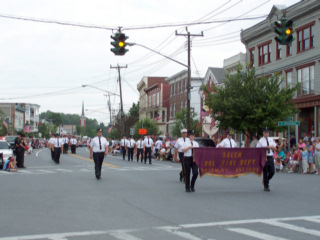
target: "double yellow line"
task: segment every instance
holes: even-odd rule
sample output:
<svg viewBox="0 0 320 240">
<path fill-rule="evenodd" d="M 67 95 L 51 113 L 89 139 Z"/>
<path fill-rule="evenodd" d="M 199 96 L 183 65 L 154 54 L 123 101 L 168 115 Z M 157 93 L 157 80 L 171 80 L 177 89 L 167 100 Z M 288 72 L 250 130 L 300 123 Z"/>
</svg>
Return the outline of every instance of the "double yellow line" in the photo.
<svg viewBox="0 0 320 240">
<path fill-rule="evenodd" d="M 68 153 L 68 155 L 70 155 L 74 157 L 82 159 L 87 161 L 94 162 L 94 161 L 89 158 L 84 157 L 77 155 Z M 105 163 L 102 164 L 104 165 L 115 168 L 119 168 L 119 166 L 111 164 Z"/>
</svg>

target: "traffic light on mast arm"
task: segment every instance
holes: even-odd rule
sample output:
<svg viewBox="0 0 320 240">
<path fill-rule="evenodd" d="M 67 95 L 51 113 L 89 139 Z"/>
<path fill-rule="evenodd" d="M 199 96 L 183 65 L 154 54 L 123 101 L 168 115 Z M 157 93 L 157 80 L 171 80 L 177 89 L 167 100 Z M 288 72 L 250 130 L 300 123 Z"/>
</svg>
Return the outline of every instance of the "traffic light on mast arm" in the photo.
<svg viewBox="0 0 320 240">
<path fill-rule="evenodd" d="M 275 25 L 275 32 L 278 36 L 275 37 L 275 40 L 281 45 L 288 45 L 292 43 L 295 39 L 293 37 L 293 33 L 295 33 L 295 31 L 293 29 L 294 22 L 291 20 L 289 20 L 284 18 L 279 21 L 276 21 L 274 25 Z"/>
<path fill-rule="evenodd" d="M 129 37 L 125 36 L 126 35 L 120 32 L 119 32 L 115 34 L 110 37 L 115 41 L 111 42 L 111 45 L 115 46 L 113 47 L 115 48 L 111 48 L 111 51 L 116 55 L 121 55 L 119 56 L 125 55 L 126 52 L 130 50 L 124 48 L 127 46 L 126 41 Z"/>
</svg>

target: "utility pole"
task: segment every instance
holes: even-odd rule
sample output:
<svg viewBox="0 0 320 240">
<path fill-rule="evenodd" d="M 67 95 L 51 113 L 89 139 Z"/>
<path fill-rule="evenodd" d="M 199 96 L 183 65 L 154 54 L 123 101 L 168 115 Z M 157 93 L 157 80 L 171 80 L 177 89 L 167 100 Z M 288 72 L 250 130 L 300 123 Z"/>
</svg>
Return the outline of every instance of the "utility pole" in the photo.
<svg viewBox="0 0 320 240">
<path fill-rule="evenodd" d="M 113 67 L 111 64 L 110 67 L 112 69 L 118 69 L 118 77 L 120 93 L 120 101 L 121 107 L 120 111 L 121 123 L 121 134 L 123 137 L 124 133 L 124 127 L 123 116 L 124 118 L 123 109 L 122 92 L 121 82 L 121 78 L 120 69 L 123 68 L 127 68 L 127 64 L 126 66 L 119 66 L 119 63 L 118 65 Z"/>
<path fill-rule="evenodd" d="M 187 129 L 190 130 L 190 108 L 191 92 L 190 94 L 191 86 L 191 60 L 190 62 L 191 54 L 191 37 L 204 37 L 203 32 L 200 33 L 202 34 L 191 34 L 188 30 L 188 28 L 186 28 L 187 33 L 185 34 L 178 34 L 176 29 L 176 36 L 185 36 L 187 37 L 188 49 L 188 68 L 187 87 Z"/>
</svg>

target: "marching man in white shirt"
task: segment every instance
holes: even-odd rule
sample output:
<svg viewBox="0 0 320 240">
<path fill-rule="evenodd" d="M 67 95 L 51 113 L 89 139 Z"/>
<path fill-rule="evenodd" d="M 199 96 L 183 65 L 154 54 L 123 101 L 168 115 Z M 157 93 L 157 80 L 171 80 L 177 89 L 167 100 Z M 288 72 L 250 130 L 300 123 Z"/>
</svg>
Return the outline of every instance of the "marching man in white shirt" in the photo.
<svg viewBox="0 0 320 240">
<path fill-rule="evenodd" d="M 125 136 L 123 136 L 122 140 L 120 142 L 120 146 L 123 157 L 123 160 L 125 160 L 125 158 L 127 147 L 127 140 Z"/>
<path fill-rule="evenodd" d="M 65 134 L 63 138 L 62 137 L 63 143 L 63 153 L 66 154 L 67 154 L 68 150 L 69 139 Z"/>
<path fill-rule="evenodd" d="M 54 151 L 54 160 L 56 164 L 59 164 L 60 163 L 60 159 L 61 151 L 63 151 L 63 139 L 59 137 L 61 136 L 58 134 L 56 134 L 56 136 L 53 146 L 52 150 Z"/>
<path fill-rule="evenodd" d="M 144 162 L 146 165 L 147 157 L 149 158 L 149 164 L 152 164 L 151 159 L 152 149 L 153 145 L 153 141 L 150 137 L 150 135 L 146 135 L 148 136 L 144 139 L 144 146 L 145 160 Z"/>
<path fill-rule="evenodd" d="M 141 164 L 143 161 L 143 147 L 144 145 L 143 136 L 140 136 L 140 139 L 136 142 L 137 154 L 137 162 L 139 162 L 139 156 L 141 156 Z"/>
<path fill-rule="evenodd" d="M 135 146 L 135 141 L 130 137 L 132 136 L 129 136 L 127 142 L 128 157 L 128 161 L 131 161 L 129 160 L 133 161 L 133 154 Z"/>
<path fill-rule="evenodd" d="M 269 136 L 269 130 L 267 127 L 263 129 L 263 138 L 260 139 L 257 144 L 257 148 L 259 147 L 263 147 L 267 148 L 267 160 L 265 165 L 263 169 L 263 178 L 262 182 L 264 186 L 264 191 L 270 192 L 269 186 L 269 182 L 272 177 L 273 177 L 275 170 L 274 166 L 273 151 L 276 151 L 276 144 L 271 137 L 270 139 Z"/>
<path fill-rule="evenodd" d="M 227 138 L 223 139 L 223 141 L 219 144 L 219 148 L 236 148 L 237 146 L 236 142 L 232 139 L 232 135 L 231 132 L 228 131 L 227 134 Z"/>
<path fill-rule="evenodd" d="M 187 137 L 187 129 L 182 129 L 181 132 L 182 137 L 177 140 L 175 144 L 175 149 L 174 158 L 175 162 L 179 162 L 177 156 L 178 154 L 182 169 L 180 173 L 180 182 L 182 182 L 183 178 L 185 181 L 185 173 L 184 158 L 184 154 L 182 150 L 190 140 Z"/>
<path fill-rule="evenodd" d="M 195 188 L 194 188 L 196 180 L 198 176 L 198 168 L 195 162 L 194 163 L 194 158 L 193 154 L 194 152 L 194 148 L 198 148 L 199 144 L 195 141 L 194 142 L 195 132 L 193 131 L 189 131 L 189 142 L 188 140 L 182 149 L 183 154 L 184 152 L 185 177 L 185 184 L 186 192 L 195 192 Z M 190 173 L 192 169 L 191 190 L 190 187 Z"/>
<path fill-rule="evenodd" d="M 108 155 L 108 147 L 109 143 L 106 139 L 106 138 L 102 136 L 102 131 L 104 131 L 100 128 L 98 129 L 97 130 L 97 135 L 95 138 L 94 137 L 90 143 L 90 159 L 94 158 L 93 159 L 95 164 L 95 174 L 97 179 L 101 179 L 101 170 L 104 158 L 104 157 Z"/>
<path fill-rule="evenodd" d="M 70 140 L 71 146 L 71 150 L 72 154 L 76 154 L 76 150 L 77 142 L 76 138 L 73 136 Z"/>
</svg>

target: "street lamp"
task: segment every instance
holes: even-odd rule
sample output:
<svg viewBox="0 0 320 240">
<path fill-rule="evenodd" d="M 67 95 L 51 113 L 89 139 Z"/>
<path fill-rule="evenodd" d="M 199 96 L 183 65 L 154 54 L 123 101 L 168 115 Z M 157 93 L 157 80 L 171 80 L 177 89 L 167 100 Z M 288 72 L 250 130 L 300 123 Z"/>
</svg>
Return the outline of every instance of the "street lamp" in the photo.
<svg viewBox="0 0 320 240">
<path fill-rule="evenodd" d="M 82 85 L 82 87 L 89 87 L 94 88 L 107 93 L 111 95 L 119 96 L 121 95 L 111 92 L 107 91 L 103 89 L 90 85 Z"/>
</svg>

